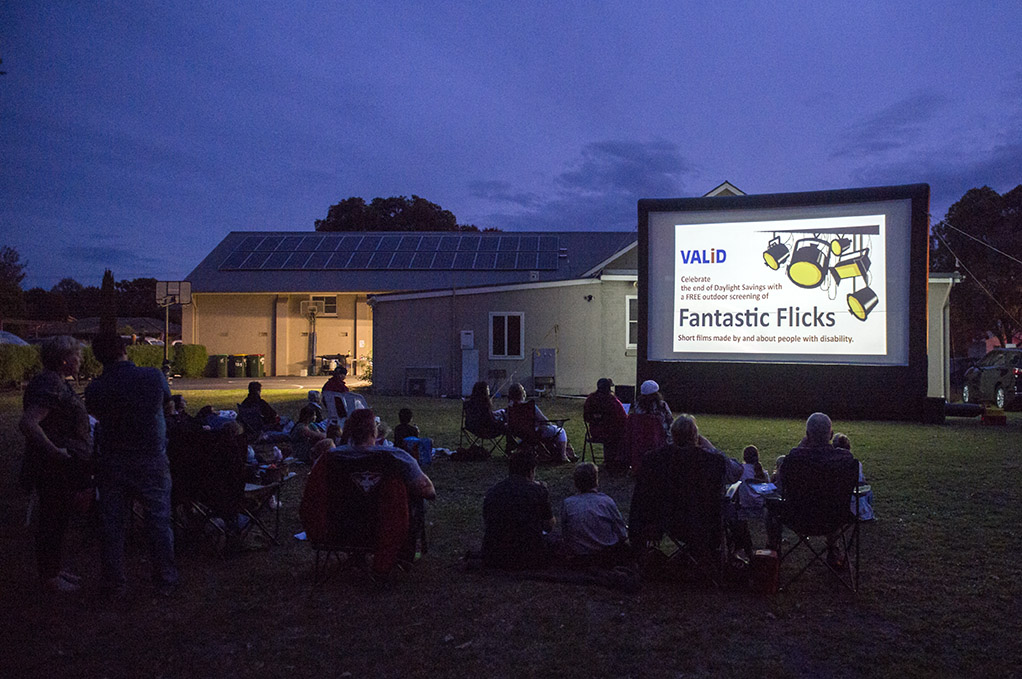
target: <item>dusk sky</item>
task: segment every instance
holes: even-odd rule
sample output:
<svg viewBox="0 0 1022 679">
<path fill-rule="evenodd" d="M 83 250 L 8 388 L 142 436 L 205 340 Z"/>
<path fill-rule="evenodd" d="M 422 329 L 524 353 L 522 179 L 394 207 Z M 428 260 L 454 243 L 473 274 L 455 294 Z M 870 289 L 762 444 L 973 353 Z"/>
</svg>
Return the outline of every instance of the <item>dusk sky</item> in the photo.
<svg viewBox="0 0 1022 679">
<path fill-rule="evenodd" d="M 698 196 L 727 179 L 747 193 L 803 191 L 924 182 L 931 185 L 931 212 L 939 219 L 967 189 L 985 184 L 1002 193 L 1022 182 L 1022 1 L 852 3 L 766 2 L 341 2 L 41 2 L 9 0 L 0 8 L 0 165 L 0 244 L 16 247 L 28 268 L 23 287 L 51 287 L 66 275 L 95 286 L 109 267 L 117 278 L 183 279 L 230 230 L 310 230 L 332 204 L 350 196 L 420 195 L 455 213 L 459 222 L 510 230 L 634 230 L 638 199 Z"/>
</svg>

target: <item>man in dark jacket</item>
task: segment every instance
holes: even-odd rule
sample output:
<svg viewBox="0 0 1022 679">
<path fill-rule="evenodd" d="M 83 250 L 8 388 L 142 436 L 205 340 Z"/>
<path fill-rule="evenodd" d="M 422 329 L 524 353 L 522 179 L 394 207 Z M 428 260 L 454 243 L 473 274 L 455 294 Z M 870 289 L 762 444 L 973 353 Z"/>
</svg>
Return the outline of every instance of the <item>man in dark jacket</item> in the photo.
<svg viewBox="0 0 1022 679">
<path fill-rule="evenodd" d="M 85 392 L 85 402 L 90 413 L 97 418 L 97 483 L 99 491 L 102 538 L 102 589 L 108 593 L 119 594 L 126 586 L 124 546 L 130 499 L 137 497 L 143 504 L 153 567 L 153 581 L 159 593 L 168 594 L 177 586 L 178 576 L 175 564 L 170 500 L 171 480 L 166 449 L 166 429 L 165 412 L 172 397 L 164 374 L 156 368 L 139 368 L 127 358 L 123 340 L 117 335 L 98 336 L 93 343 L 94 354 L 104 365 L 103 373 L 88 386 Z"/>
</svg>

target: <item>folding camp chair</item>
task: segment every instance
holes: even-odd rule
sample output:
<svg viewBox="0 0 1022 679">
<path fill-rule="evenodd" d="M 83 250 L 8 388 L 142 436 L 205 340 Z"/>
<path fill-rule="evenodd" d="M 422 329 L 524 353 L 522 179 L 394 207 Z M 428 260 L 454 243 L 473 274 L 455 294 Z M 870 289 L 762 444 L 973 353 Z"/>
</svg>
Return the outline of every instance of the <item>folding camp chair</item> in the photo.
<svg viewBox="0 0 1022 679">
<path fill-rule="evenodd" d="M 600 415 L 596 414 L 590 419 L 584 419 L 585 431 L 585 437 L 582 450 L 581 461 L 584 462 L 588 456 L 593 463 L 596 463 L 595 450 L 595 445 L 600 445 L 604 448 L 603 453 L 604 461 L 606 461 L 606 453 L 605 444 L 608 442 L 603 438 L 594 436 L 591 430 L 591 422 L 597 425 Z"/>
<path fill-rule="evenodd" d="M 661 545 L 665 534 L 669 542 L 668 558 L 661 574 L 691 584 L 709 583 L 716 587 L 721 584 L 725 552 L 722 491 L 725 471 L 724 456 L 694 446 L 682 448 L 672 446 L 658 449 L 648 459 L 637 477 L 630 512 L 630 538 L 634 544 Z"/>
<path fill-rule="evenodd" d="M 224 557 L 231 542 L 240 542 L 238 519 L 245 503 L 246 462 L 248 446 L 245 434 L 236 435 L 224 430 L 216 431 L 199 430 L 173 434 L 168 440 L 168 454 L 172 478 L 172 506 L 178 508 L 179 526 L 183 524 L 180 520 L 182 514 L 198 521 L 191 521 L 191 527 L 199 528 L 217 538 L 218 550 Z"/>
<path fill-rule="evenodd" d="M 782 583 L 779 589 L 784 590 L 801 577 L 814 564 L 821 564 L 845 587 L 854 593 L 858 590 L 859 582 L 860 536 L 858 515 L 849 508 L 860 503 L 852 501 L 857 493 L 868 493 L 869 486 L 858 486 L 859 462 L 850 456 L 842 459 L 819 460 L 801 456 L 794 458 L 788 456 L 785 461 L 783 475 L 783 499 L 779 502 L 768 502 L 768 510 L 783 526 L 796 534 L 796 542 L 780 554 L 779 562 L 782 566 L 802 545 L 808 549 L 809 557 L 797 572 Z M 832 560 L 831 546 L 836 547 L 839 560 Z"/>
<path fill-rule="evenodd" d="M 654 415 L 634 412 L 627 416 L 625 432 L 625 444 L 633 474 L 638 474 L 641 468 L 643 456 L 649 452 L 661 448 L 667 444 L 666 435 L 659 421 Z"/>
<path fill-rule="evenodd" d="M 306 489 L 307 497 L 303 502 L 303 516 L 314 554 L 314 580 L 318 585 L 330 576 L 330 565 L 332 558 L 339 567 L 345 566 L 366 569 L 369 555 L 373 556 L 373 573 L 384 574 L 392 568 L 409 537 L 409 503 L 407 490 L 394 459 L 387 454 L 352 459 L 336 452 L 332 452 L 317 464 L 325 465 L 323 475 L 325 491 L 318 500 L 308 501 L 311 485 Z"/>
<path fill-rule="evenodd" d="M 461 429 L 459 437 L 459 449 L 476 445 L 484 448 L 492 455 L 496 450 L 502 453 L 506 452 L 504 441 L 506 434 L 506 428 L 500 422 L 493 420 L 486 422 L 469 422 L 468 400 L 463 400 L 462 405 Z"/>
<path fill-rule="evenodd" d="M 324 405 L 326 409 L 326 421 L 343 427 L 344 422 L 349 415 L 356 410 L 369 408 L 368 403 L 362 394 L 351 392 L 322 391 L 322 396 Z"/>
<path fill-rule="evenodd" d="M 544 439 L 538 429 L 539 427 L 552 424 L 561 429 L 568 418 L 548 420 L 537 419 L 535 400 L 529 400 L 522 403 L 510 403 L 506 411 L 508 422 L 505 449 L 508 455 L 516 448 L 525 445 L 535 447 L 539 455 L 540 461 L 555 461 L 560 460 L 560 453 L 553 442 L 549 439 Z"/>
</svg>

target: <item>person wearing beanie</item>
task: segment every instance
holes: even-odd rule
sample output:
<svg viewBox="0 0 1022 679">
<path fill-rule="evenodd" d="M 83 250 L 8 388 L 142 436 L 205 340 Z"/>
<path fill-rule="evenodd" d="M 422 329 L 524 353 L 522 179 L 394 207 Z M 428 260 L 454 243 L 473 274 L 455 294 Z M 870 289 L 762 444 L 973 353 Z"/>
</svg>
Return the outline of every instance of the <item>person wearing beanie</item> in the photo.
<svg viewBox="0 0 1022 679">
<path fill-rule="evenodd" d="M 638 396 L 631 412 L 653 415 L 663 427 L 666 439 L 669 444 L 672 440 L 671 433 L 671 428 L 674 418 L 669 406 L 660 393 L 658 383 L 653 380 L 646 380 L 640 386 L 640 395 Z"/>
</svg>

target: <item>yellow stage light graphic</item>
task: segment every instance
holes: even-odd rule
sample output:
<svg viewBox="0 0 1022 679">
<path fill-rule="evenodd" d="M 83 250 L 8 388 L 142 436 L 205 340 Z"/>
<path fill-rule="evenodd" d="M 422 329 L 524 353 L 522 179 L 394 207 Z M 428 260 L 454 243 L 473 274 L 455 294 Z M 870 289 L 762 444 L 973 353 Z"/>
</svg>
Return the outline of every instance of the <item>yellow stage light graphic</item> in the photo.
<svg viewBox="0 0 1022 679">
<path fill-rule="evenodd" d="M 822 285 L 828 266 L 830 253 L 829 244 L 819 239 L 812 238 L 797 240 L 791 262 L 788 267 L 787 273 L 790 280 L 797 285 L 804 288 L 814 288 Z"/>
<path fill-rule="evenodd" d="M 878 305 L 878 297 L 874 291 L 867 287 L 846 296 L 849 309 L 853 316 L 860 320 L 865 321 L 870 312 Z"/>
<path fill-rule="evenodd" d="M 764 260 L 767 266 L 774 270 L 778 270 L 785 262 L 788 259 L 790 252 L 787 246 L 781 243 L 778 238 L 774 238 L 770 242 L 767 249 L 763 254 Z"/>
<path fill-rule="evenodd" d="M 870 265 L 870 261 L 868 255 L 868 249 L 863 251 L 852 253 L 840 259 L 834 266 L 831 271 L 837 281 L 840 281 L 844 279 L 865 276 L 869 269 Z"/>
</svg>

